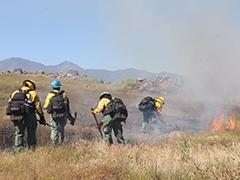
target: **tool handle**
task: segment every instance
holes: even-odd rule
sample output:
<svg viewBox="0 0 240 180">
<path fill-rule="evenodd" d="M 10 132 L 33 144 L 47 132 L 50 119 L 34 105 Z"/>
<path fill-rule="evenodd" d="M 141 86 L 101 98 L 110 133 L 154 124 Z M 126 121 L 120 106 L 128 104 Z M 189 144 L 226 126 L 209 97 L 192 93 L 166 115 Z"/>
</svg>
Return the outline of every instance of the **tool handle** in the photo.
<svg viewBox="0 0 240 180">
<path fill-rule="evenodd" d="M 99 122 L 98 121 L 95 113 L 92 113 L 93 116 L 95 120 L 97 127 L 98 130 L 101 136 L 101 138 L 103 138 L 103 134 L 102 133 L 100 125 L 99 127 Z"/>
</svg>

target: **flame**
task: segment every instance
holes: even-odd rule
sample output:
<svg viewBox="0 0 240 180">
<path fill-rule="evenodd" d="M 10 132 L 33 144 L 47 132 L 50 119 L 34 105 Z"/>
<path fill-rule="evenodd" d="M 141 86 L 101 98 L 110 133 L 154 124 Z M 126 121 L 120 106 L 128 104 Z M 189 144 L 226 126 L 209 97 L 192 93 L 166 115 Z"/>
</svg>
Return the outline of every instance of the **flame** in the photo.
<svg viewBox="0 0 240 180">
<path fill-rule="evenodd" d="M 228 119 L 228 122 L 226 128 L 228 130 L 232 130 L 236 129 L 236 119 L 235 115 L 230 115 Z"/>
<path fill-rule="evenodd" d="M 230 130 L 235 130 L 236 128 L 236 118 L 234 114 L 231 114 L 229 117 L 225 118 L 225 114 L 223 113 L 222 113 L 212 121 L 212 124 L 210 129 L 213 131 L 217 131 Z M 225 119 L 227 120 L 225 125 Z"/>
<path fill-rule="evenodd" d="M 211 128 L 212 131 L 215 131 L 224 130 L 224 119 L 225 117 L 223 112 L 222 114 L 221 114 L 213 120 Z"/>
</svg>

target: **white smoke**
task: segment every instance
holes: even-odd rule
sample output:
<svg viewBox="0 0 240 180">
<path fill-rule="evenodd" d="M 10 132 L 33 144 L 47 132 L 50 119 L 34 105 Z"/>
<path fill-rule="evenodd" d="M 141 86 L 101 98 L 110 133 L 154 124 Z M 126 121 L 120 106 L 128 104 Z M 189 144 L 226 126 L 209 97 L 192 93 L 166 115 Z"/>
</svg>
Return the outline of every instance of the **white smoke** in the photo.
<svg viewBox="0 0 240 180">
<path fill-rule="evenodd" d="M 239 100 L 238 96 L 240 91 L 240 84 L 237 79 L 240 77 L 239 64 L 238 60 L 240 56 L 239 47 L 240 47 L 238 31 L 238 26 L 234 23 L 232 11 L 234 4 L 229 1 L 209 1 L 185 0 L 181 1 L 175 0 L 167 1 L 125 0 L 119 1 L 109 0 L 101 5 L 102 12 L 101 21 L 107 24 L 104 29 L 106 42 L 106 46 L 116 54 L 118 53 L 121 58 L 115 57 L 116 60 L 129 66 L 134 65 L 140 68 L 143 68 L 157 72 L 164 71 L 172 71 L 180 73 L 186 76 L 189 93 L 195 98 L 205 101 L 210 100 L 228 102 Z M 109 56 L 113 55 L 110 52 Z"/>
</svg>

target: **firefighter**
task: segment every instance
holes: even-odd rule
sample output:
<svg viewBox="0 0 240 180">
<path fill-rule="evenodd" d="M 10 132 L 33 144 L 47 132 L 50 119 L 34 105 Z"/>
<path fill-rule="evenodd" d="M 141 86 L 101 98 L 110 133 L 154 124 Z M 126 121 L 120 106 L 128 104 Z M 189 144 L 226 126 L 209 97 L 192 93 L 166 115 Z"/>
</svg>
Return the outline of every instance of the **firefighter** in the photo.
<svg viewBox="0 0 240 180">
<path fill-rule="evenodd" d="M 67 123 L 68 116 L 70 113 L 69 100 L 65 91 L 61 90 L 61 82 L 58 80 L 55 80 L 51 81 L 51 86 L 53 90 L 48 94 L 45 101 L 44 108 L 47 112 L 49 114 L 51 114 L 52 121 L 51 122 L 51 138 L 52 142 L 54 145 L 61 144 L 64 142 L 65 132 L 64 134 L 64 129 Z"/>
<path fill-rule="evenodd" d="M 37 95 L 35 83 L 31 80 L 24 80 L 21 87 L 10 95 L 10 97 L 7 110 L 7 115 L 9 115 L 15 127 L 15 143 L 14 152 L 17 153 L 23 150 L 24 146 L 24 140 L 25 128 L 27 131 L 27 136 L 28 134 L 27 140 L 28 148 L 33 150 L 36 146 L 37 142 L 36 138 L 37 120 L 36 115 L 37 113 L 40 118 L 39 123 L 44 125 L 46 123 L 42 109 L 40 100 L 38 95 Z"/>
<path fill-rule="evenodd" d="M 149 96 L 147 97 L 146 97 L 140 102 L 139 107 L 138 105 L 139 110 L 143 112 L 143 116 L 142 131 L 144 133 L 146 133 L 146 129 L 149 123 L 151 122 L 155 124 L 159 123 L 159 121 L 163 121 L 162 118 L 161 114 L 162 108 L 165 103 L 165 99 L 161 96 L 156 98 L 155 99 Z"/>
<path fill-rule="evenodd" d="M 105 138 L 106 142 L 110 145 L 113 144 L 112 131 L 113 129 L 113 131 L 118 143 L 123 144 L 125 144 L 125 141 L 123 135 L 122 121 L 125 121 L 127 117 L 127 113 L 122 114 L 123 113 L 118 113 L 122 115 L 117 117 L 117 114 L 113 114 L 110 112 L 113 112 L 115 107 L 110 105 L 113 102 L 117 102 L 118 100 L 119 106 L 123 107 L 123 109 L 126 109 L 123 104 L 119 98 L 115 98 L 108 92 L 104 92 L 100 94 L 99 101 L 97 107 L 98 108 L 92 109 L 92 113 L 96 114 L 103 113 L 103 117 L 104 116 L 101 122 L 100 121 L 100 126 L 102 126 L 102 128 Z M 123 118 L 119 117 L 121 116 L 125 116 Z"/>
</svg>

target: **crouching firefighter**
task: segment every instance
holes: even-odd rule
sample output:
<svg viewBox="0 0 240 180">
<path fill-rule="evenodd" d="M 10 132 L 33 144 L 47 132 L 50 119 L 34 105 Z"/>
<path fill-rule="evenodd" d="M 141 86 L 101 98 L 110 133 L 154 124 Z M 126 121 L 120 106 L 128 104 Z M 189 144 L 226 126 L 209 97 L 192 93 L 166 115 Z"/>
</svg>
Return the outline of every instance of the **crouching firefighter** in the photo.
<svg viewBox="0 0 240 180">
<path fill-rule="evenodd" d="M 143 99 L 138 106 L 138 108 L 142 113 L 143 111 L 143 115 L 142 132 L 145 133 L 146 133 L 146 130 L 149 123 L 158 124 L 159 126 L 159 121 L 164 122 L 162 119 L 161 113 L 163 105 L 165 102 L 164 98 L 160 96 L 160 97 L 155 98 L 155 99 L 149 96 Z"/>
<path fill-rule="evenodd" d="M 128 116 L 127 108 L 124 104 L 121 99 L 114 97 L 108 92 L 104 92 L 102 93 L 101 93 L 97 107 L 98 108 L 92 109 L 92 113 L 94 114 L 103 113 L 103 118 L 99 124 L 100 125 L 105 137 L 106 142 L 110 145 L 113 144 L 112 131 L 113 129 L 113 131 L 118 143 L 122 144 L 126 144 L 124 139 L 123 134 L 122 122 L 125 122 Z"/>
<path fill-rule="evenodd" d="M 35 148 L 37 142 L 36 137 L 37 122 L 36 113 L 37 113 L 40 118 L 39 123 L 44 125 L 46 123 L 42 109 L 41 104 L 39 97 L 36 92 L 36 86 L 34 82 L 30 80 L 26 80 L 22 82 L 22 87 L 21 87 L 10 95 L 10 97 L 7 109 L 7 115 L 9 115 L 11 120 L 13 123 L 15 127 L 15 146 L 14 150 L 16 154 L 17 153 L 24 149 L 24 139 L 25 129 L 27 129 L 28 138 L 27 136 L 27 138 L 28 148 L 31 149 Z"/>
<path fill-rule="evenodd" d="M 45 101 L 44 108 L 47 112 L 49 115 L 50 113 L 52 118 L 51 125 L 51 139 L 53 144 L 56 145 L 60 143 L 61 145 L 64 141 L 64 129 L 67 123 L 67 119 L 71 120 L 70 124 L 74 126 L 75 119 L 69 118 L 71 117 L 69 101 L 65 91 L 61 90 L 61 82 L 58 80 L 52 80 L 51 85 L 53 90 L 47 95 L 47 97 Z"/>
</svg>

